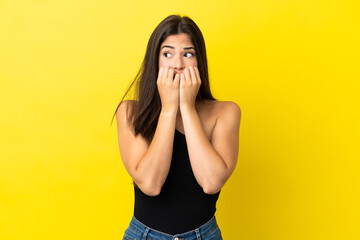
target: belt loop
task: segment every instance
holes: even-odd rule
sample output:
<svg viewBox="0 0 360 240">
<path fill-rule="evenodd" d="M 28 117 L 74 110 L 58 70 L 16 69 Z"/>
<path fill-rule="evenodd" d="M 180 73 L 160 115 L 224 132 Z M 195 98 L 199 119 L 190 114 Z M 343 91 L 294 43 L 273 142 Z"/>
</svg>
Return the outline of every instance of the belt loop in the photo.
<svg viewBox="0 0 360 240">
<path fill-rule="evenodd" d="M 201 236 L 199 230 L 200 229 L 195 229 L 196 235 L 197 236 L 197 240 L 201 240 Z"/>
<path fill-rule="evenodd" d="M 143 240 L 146 240 L 147 235 L 150 229 L 147 227 L 146 227 L 145 231 L 142 237 Z"/>
</svg>

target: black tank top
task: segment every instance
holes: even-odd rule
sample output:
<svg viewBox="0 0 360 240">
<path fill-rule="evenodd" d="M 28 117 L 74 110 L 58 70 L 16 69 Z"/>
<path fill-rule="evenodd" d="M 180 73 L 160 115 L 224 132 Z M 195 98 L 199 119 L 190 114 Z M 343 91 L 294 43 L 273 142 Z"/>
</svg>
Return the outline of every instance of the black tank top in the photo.
<svg viewBox="0 0 360 240">
<path fill-rule="evenodd" d="M 149 227 L 173 235 L 189 231 L 199 227 L 204 224 L 212 218 L 216 211 L 216 203 L 221 191 L 210 195 L 205 193 L 196 180 L 191 167 L 185 136 L 176 129 L 173 146 L 172 160 L 168 175 L 166 180 L 159 195 L 155 196 L 149 196 L 145 194 L 138 188 L 134 186 L 135 199 L 134 210 L 134 217 Z"/>
</svg>

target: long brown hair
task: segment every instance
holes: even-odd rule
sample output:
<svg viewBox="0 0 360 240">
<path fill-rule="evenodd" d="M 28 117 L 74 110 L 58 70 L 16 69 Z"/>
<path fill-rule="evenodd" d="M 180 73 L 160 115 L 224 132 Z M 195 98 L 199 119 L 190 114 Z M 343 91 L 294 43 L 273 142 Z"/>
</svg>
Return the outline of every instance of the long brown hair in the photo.
<svg viewBox="0 0 360 240">
<path fill-rule="evenodd" d="M 141 134 L 144 139 L 150 144 L 154 135 L 161 109 L 161 101 L 157 86 L 157 80 L 159 68 L 159 55 L 161 43 L 170 35 L 175 35 L 183 33 L 188 34 L 194 46 L 201 80 L 202 83 L 195 101 L 206 99 L 215 100 L 210 91 L 207 60 L 205 42 L 202 33 L 194 21 L 187 16 L 174 15 L 170 15 L 160 22 L 153 32 L 148 43 L 145 56 L 140 69 L 135 78 L 121 100 L 116 109 L 112 119 L 111 124 L 120 105 L 135 82 L 136 84 L 135 95 L 134 100 L 138 100 L 136 104 L 131 104 L 131 108 L 128 112 L 128 117 L 131 121 L 134 128 L 135 135 Z"/>
</svg>

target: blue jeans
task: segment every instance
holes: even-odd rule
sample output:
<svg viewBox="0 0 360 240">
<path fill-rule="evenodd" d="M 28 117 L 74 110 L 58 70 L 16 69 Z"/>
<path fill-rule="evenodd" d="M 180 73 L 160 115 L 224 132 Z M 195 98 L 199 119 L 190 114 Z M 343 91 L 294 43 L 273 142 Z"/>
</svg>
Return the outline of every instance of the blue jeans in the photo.
<svg viewBox="0 0 360 240">
<path fill-rule="evenodd" d="M 217 224 L 215 216 L 212 217 L 209 221 L 198 228 L 182 233 L 177 234 L 173 235 L 156 230 L 149 227 L 142 223 L 133 216 L 129 226 L 125 231 L 124 235 L 123 240 L 222 240 L 221 232 Z"/>
</svg>

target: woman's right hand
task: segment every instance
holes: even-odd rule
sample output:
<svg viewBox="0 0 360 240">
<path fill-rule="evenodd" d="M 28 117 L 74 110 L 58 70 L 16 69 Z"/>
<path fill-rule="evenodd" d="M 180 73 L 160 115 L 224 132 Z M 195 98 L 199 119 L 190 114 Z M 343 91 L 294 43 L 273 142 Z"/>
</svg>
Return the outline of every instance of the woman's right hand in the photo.
<svg viewBox="0 0 360 240">
<path fill-rule="evenodd" d="M 170 67 L 160 67 L 157 81 L 157 85 L 161 100 L 162 107 L 162 111 L 169 112 L 177 112 L 179 105 L 179 97 L 180 99 L 179 92 L 180 78 L 180 74 L 176 74 L 174 79 L 174 70 L 169 68 Z"/>
</svg>

